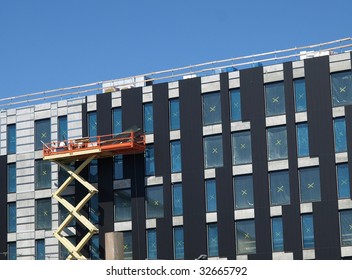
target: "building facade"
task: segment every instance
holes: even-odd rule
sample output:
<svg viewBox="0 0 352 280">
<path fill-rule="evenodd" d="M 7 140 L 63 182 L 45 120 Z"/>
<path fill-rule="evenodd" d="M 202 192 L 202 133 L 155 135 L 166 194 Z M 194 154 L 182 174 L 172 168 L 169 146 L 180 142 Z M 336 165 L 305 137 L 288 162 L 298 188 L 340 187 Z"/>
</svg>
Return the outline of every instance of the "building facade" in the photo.
<svg viewBox="0 0 352 280">
<path fill-rule="evenodd" d="M 352 174 L 352 88 L 351 52 L 347 52 L 238 70 L 233 69 L 212 75 L 142 86 L 71 99 L 1 110 L 0 175 L 0 259 L 65 259 L 68 253 L 53 236 L 53 232 L 67 215 L 67 211 L 50 196 L 68 176 L 56 164 L 42 160 L 43 143 L 77 138 L 118 133 L 135 126 L 145 130 L 147 144 L 145 154 L 121 156 L 94 160 L 84 172 L 85 178 L 96 185 L 99 192 L 81 212 L 99 227 L 99 231 L 81 251 L 89 259 L 105 259 L 105 233 L 117 231 L 124 234 L 124 259 L 194 259 L 203 254 L 211 258 L 244 259 L 348 259 L 352 257 L 352 207 L 350 178 Z M 65 231 L 70 240 L 77 244 L 85 232 L 85 228 L 74 219 Z M 85 189 L 77 182 L 73 182 L 64 197 L 74 204 L 85 196 Z"/>
</svg>

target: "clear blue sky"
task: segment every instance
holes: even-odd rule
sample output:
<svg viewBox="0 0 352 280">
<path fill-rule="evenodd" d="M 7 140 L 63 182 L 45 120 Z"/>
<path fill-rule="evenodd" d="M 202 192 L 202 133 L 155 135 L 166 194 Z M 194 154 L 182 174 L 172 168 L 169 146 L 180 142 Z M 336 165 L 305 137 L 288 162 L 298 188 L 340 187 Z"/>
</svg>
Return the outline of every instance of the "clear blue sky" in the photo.
<svg viewBox="0 0 352 280">
<path fill-rule="evenodd" d="M 12 96 L 46 90 L 123 77 L 215 60 L 324 42 L 351 36 L 351 20 L 352 0 L 325 1 L 321 0 L 298 0 L 294 1 L 272 0 L 158 0 L 140 1 L 124 0 L 0 0 L 0 97 Z"/>
</svg>

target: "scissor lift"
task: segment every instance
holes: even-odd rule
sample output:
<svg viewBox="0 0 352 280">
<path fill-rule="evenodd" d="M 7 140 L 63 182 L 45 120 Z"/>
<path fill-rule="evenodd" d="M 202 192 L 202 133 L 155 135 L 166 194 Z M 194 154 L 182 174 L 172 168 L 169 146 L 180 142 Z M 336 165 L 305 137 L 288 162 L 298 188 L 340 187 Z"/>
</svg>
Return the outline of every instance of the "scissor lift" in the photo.
<svg viewBox="0 0 352 280">
<path fill-rule="evenodd" d="M 69 214 L 54 233 L 54 235 L 67 249 L 69 253 L 68 259 L 87 259 L 80 252 L 83 247 L 98 230 L 87 218 L 79 213 L 82 208 L 98 191 L 95 187 L 78 174 L 94 159 L 112 157 L 118 155 L 125 155 L 143 153 L 145 150 L 145 135 L 140 131 L 133 131 L 112 135 L 96 136 L 64 141 L 55 141 L 44 145 L 43 150 L 43 159 L 51 161 L 56 163 L 70 175 L 52 196 L 69 211 Z M 89 231 L 75 247 L 63 234 L 63 231 L 69 224 L 74 217 L 83 224 Z M 74 180 L 79 181 L 88 191 L 87 195 L 75 206 L 74 206 L 61 196 L 64 191 L 70 184 Z M 83 162 L 74 171 L 68 167 L 69 164 L 77 161 Z"/>
</svg>

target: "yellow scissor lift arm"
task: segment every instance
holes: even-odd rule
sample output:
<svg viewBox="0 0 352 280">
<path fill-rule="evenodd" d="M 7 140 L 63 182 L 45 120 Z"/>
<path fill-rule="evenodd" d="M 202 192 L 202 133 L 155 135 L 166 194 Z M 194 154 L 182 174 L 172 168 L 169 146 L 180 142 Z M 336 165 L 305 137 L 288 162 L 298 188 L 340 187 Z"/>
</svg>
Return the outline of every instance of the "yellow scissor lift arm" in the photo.
<svg viewBox="0 0 352 280">
<path fill-rule="evenodd" d="M 56 163 L 70 175 L 52 196 L 67 209 L 69 213 L 65 220 L 60 224 L 54 235 L 70 253 L 67 259 L 87 259 L 80 252 L 94 234 L 98 233 L 98 228 L 93 224 L 84 216 L 79 212 L 83 207 L 99 190 L 78 174 L 94 159 L 110 157 L 120 154 L 125 155 L 132 154 L 143 153 L 145 149 L 145 135 L 139 131 L 131 131 L 113 135 L 109 135 L 89 137 L 66 141 L 55 141 L 44 145 L 43 150 L 43 159 L 52 161 Z M 87 189 L 87 194 L 75 207 L 61 196 L 61 195 L 74 179 L 76 180 Z M 89 230 L 76 246 L 71 243 L 63 234 L 64 230 L 74 218 L 75 218 Z M 77 161 L 82 162 L 78 168 L 73 171 L 67 164 Z"/>
</svg>

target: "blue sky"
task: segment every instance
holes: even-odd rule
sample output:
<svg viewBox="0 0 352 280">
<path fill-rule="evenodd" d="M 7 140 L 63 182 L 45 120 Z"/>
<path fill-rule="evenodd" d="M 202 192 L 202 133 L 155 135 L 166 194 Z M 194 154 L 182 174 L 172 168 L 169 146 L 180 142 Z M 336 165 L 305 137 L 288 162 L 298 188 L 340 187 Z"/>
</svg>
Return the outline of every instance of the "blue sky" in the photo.
<svg viewBox="0 0 352 280">
<path fill-rule="evenodd" d="M 352 0 L 321 1 L 317 0 L 298 0 L 294 1 L 262 0 L 245 1 L 233 0 L 168 0 L 131 1 L 113 0 L 0 0 L 0 98 L 46 90 L 123 77 L 210 61 L 324 42 L 351 36 L 351 16 Z"/>
</svg>

